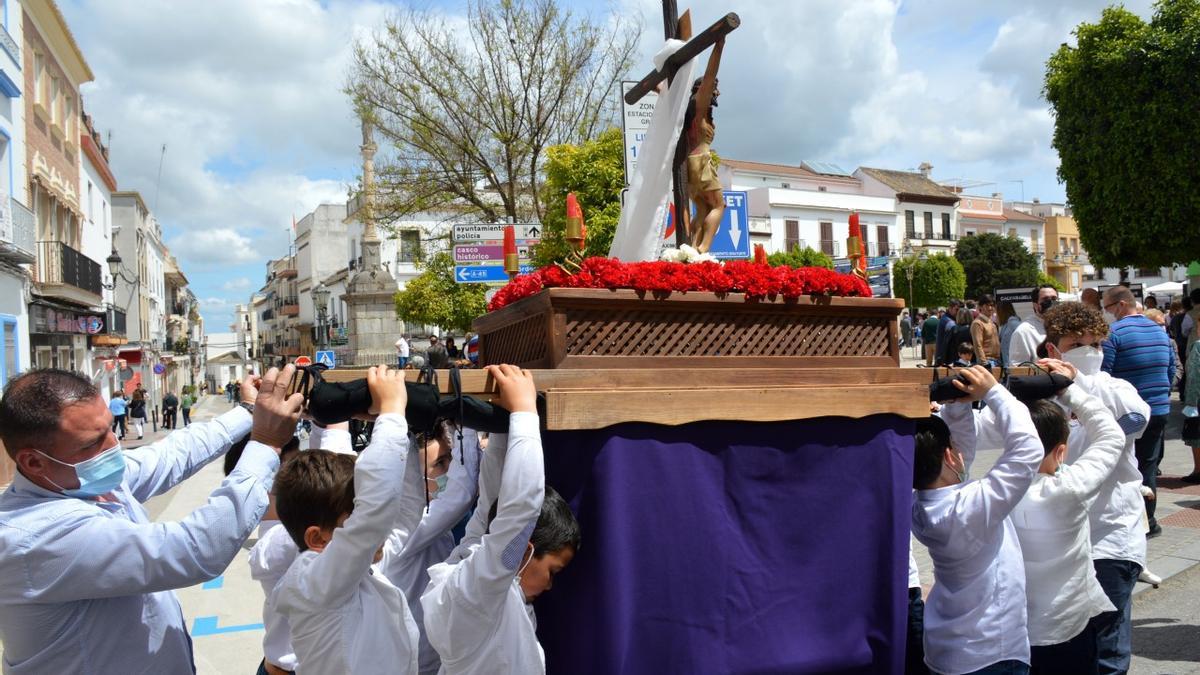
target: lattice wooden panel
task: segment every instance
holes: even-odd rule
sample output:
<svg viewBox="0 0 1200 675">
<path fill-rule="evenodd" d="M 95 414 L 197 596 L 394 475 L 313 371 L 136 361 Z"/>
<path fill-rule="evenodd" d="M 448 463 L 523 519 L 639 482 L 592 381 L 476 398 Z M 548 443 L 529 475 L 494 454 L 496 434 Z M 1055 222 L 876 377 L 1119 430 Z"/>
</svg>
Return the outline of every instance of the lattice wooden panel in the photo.
<svg viewBox="0 0 1200 675">
<path fill-rule="evenodd" d="M 804 316 L 789 312 L 734 312 L 646 310 L 632 311 L 625 309 L 567 308 L 566 354 L 583 356 L 889 356 L 889 321 L 880 318 L 841 316 Z"/>
<path fill-rule="evenodd" d="M 481 365 L 508 363 L 525 367 L 543 362 L 547 357 L 548 348 L 546 332 L 546 315 L 536 315 L 509 325 L 486 335 L 483 344 L 481 356 Z"/>
</svg>

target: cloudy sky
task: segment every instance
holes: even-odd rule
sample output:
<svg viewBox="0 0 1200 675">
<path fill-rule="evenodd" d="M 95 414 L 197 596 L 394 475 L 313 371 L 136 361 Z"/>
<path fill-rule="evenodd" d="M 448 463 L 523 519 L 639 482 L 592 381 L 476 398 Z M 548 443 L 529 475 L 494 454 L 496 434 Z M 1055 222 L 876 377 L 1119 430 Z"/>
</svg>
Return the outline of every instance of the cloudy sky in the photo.
<svg viewBox="0 0 1200 675">
<path fill-rule="evenodd" d="M 164 226 L 166 238 L 200 298 L 209 333 L 226 330 L 234 306 L 263 284 L 266 260 L 286 252 L 291 222 L 323 201 L 342 200 L 357 173 L 359 132 L 343 89 L 353 41 L 377 29 L 396 3 L 325 0 L 176 0 L 148 3 L 137 0 L 58 0 L 97 78 L 84 88 L 85 105 L 101 130 L 112 134 L 111 157 L 120 190 L 139 189 Z M 684 0 L 698 29 L 734 9 L 743 23 L 728 42 L 722 65 L 717 151 L 729 158 L 796 164 L 803 160 L 833 161 L 848 169 L 863 165 L 907 170 L 929 160 L 936 178 L 993 182 L 978 191 L 1002 191 L 1007 198 L 1062 200 L 1065 192 L 1056 180 L 1051 118 L 1040 96 L 1044 60 L 1081 21 L 1095 21 L 1107 0 L 1004 0 Z M 660 45 L 661 7 L 659 0 L 560 0 L 561 4 L 602 17 L 614 12 L 643 18 L 642 58 L 632 77 L 641 77 Z M 420 6 L 462 14 L 461 0 L 421 0 Z M 1125 6 L 1146 17 L 1150 0 L 1130 0 Z M 166 144 L 161 179 L 157 179 L 162 144 Z"/>
</svg>

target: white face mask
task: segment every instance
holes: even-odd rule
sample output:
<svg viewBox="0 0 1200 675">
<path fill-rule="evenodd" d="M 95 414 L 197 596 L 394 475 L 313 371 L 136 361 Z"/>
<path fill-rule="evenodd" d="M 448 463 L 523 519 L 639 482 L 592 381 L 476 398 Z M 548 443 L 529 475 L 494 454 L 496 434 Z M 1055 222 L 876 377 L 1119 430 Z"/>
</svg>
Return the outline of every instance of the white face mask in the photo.
<svg viewBox="0 0 1200 675">
<path fill-rule="evenodd" d="M 1095 346 L 1078 346 L 1062 354 L 1062 360 L 1074 366 L 1082 375 L 1094 375 L 1100 371 L 1104 358 L 1103 352 Z"/>
<path fill-rule="evenodd" d="M 1106 323 L 1110 325 L 1114 323 L 1118 320 L 1116 316 L 1111 312 L 1104 310 L 1103 313 L 1103 317 Z"/>
</svg>

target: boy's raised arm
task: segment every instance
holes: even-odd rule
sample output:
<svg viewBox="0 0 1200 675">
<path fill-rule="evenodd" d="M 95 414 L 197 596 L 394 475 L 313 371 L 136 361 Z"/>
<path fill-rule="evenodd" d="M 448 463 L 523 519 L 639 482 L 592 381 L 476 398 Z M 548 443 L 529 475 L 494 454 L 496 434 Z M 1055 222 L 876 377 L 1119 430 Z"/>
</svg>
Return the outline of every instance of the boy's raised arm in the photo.
<svg viewBox="0 0 1200 675">
<path fill-rule="evenodd" d="M 1093 498 L 1104 482 L 1113 471 L 1121 457 L 1126 443 L 1125 435 L 1112 414 L 1098 399 L 1087 394 L 1082 388 L 1073 386 L 1067 388 L 1060 396 L 1063 401 L 1083 424 L 1089 444 L 1075 462 L 1069 465 L 1063 484 L 1068 486 L 1084 500 Z"/>
<path fill-rule="evenodd" d="M 538 417 L 536 411 L 536 390 L 529 372 L 510 366 L 489 367 L 500 386 L 501 404 L 511 411 L 508 442 L 497 502 L 496 514 L 481 539 L 479 547 L 455 571 L 453 591 L 463 601 L 485 609 L 503 601 L 525 556 L 530 537 L 537 523 L 545 493 L 544 468 Z M 486 455 L 492 452 L 490 444 Z"/>
<path fill-rule="evenodd" d="M 342 527 L 337 528 L 331 540 L 310 564 L 302 581 L 304 598 L 316 606 L 333 606 L 351 594 L 372 565 L 377 552 L 384 543 L 396 522 L 396 502 L 402 498 L 405 486 L 402 479 L 408 459 L 408 434 L 404 411 L 406 399 L 403 371 L 388 371 L 384 365 L 370 368 L 367 378 L 373 400 L 379 402 L 379 416 L 375 422 L 371 442 L 354 464 L 354 508 Z"/>
</svg>

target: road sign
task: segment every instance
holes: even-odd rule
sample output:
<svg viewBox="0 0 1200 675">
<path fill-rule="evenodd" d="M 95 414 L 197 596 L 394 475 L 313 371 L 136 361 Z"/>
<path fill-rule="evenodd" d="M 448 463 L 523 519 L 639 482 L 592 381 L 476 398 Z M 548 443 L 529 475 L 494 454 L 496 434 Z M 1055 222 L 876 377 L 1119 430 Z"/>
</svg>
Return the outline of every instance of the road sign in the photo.
<svg viewBox="0 0 1200 675">
<path fill-rule="evenodd" d="M 622 125 L 624 140 L 624 152 L 625 184 L 629 184 L 637 165 L 637 156 L 650 124 L 655 108 L 658 96 L 656 92 L 650 92 L 638 101 L 632 104 L 625 103 L 624 98 L 626 93 L 638 83 L 631 81 L 623 81 L 621 90 L 622 120 Z"/>
<path fill-rule="evenodd" d="M 503 247 L 502 242 L 482 242 L 475 244 L 454 244 L 454 259 L 455 263 L 480 264 L 503 264 Z M 540 240 L 517 240 L 518 257 L 522 263 L 527 263 L 532 258 L 532 246 L 537 244 Z"/>
<path fill-rule="evenodd" d="M 506 283 L 509 279 L 502 265 L 457 265 L 455 269 L 455 280 L 460 283 Z M 533 271 L 533 267 L 529 265 L 521 265 L 520 274 L 526 274 Z"/>
<path fill-rule="evenodd" d="M 331 350 L 318 350 L 315 355 L 315 359 L 317 363 L 324 365 L 331 369 L 336 368 L 336 359 L 335 352 Z"/>
<path fill-rule="evenodd" d="M 504 231 L 508 224 L 494 223 L 476 223 L 472 224 L 457 224 L 453 226 L 453 241 L 458 242 L 495 241 L 503 241 Z M 538 223 L 514 225 L 516 240 L 528 240 L 533 239 L 540 240 L 543 227 Z"/>
<path fill-rule="evenodd" d="M 709 253 L 719 259 L 747 259 L 751 257 L 751 249 L 749 240 L 748 199 L 747 192 L 725 190 L 723 194 L 726 206 L 721 223 L 713 239 Z M 674 241 L 674 230 L 671 226 L 671 216 L 669 213 L 663 239 Z M 696 213 L 693 205 L 692 213 Z"/>
<path fill-rule="evenodd" d="M 312 365 L 312 360 L 310 357 L 303 355 L 297 357 L 294 361 L 294 365 L 298 367 L 308 366 Z"/>
<path fill-rule="evenodd" d="M 888 256 L 879 256 L 877 257 L 865 257 L 864 264 L 868 282 L 874 297 L 892 297 L 890 262 Z M 848 258 L 835 258 L 834 263 L 834 270 L 840 273 L 849 274 L 853 272 L 853 262 Z"/>
</svg>

